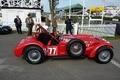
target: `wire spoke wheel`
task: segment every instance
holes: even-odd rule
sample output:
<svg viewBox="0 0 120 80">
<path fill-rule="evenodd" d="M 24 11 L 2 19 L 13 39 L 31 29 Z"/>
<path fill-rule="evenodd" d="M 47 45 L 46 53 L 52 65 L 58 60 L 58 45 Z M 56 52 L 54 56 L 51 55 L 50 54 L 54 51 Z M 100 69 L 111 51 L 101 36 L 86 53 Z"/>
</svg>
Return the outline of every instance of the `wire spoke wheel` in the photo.
<svg viewBox="0 0 120 80">
<path fill-rule="evenodd" d="M 109 60 L 110 58 L 110 52 L 107 50 L 102 51 L 100 52 L 98 58 L 101 60 L 99 61 L 105 62 Z"/>
<path fill-rule="evenodd" d="M 111 48 L 104 46 L 98 49 L 95 57 L 95 61 L 99 63 L 104 64 L 110 62 L 110 61 L 113 57 L 113 52 Z"/>
<path fill-rule="evenodd" d="M 26 61 L 27 61 L 32 64 L 36 64 L 40 63 L 45 59 L 45 55 L 43 50 L 41 50 L 43 49 L 37 46 L 30 46 L 26 47 L 26 48 L 24 52 L 26 54 L 24 54 Z"/>
<path fill-rule="evenodd" d="M 75 43 L 73 43 L 70 48 L 71 52 L 72 53 L 76 55 L 80 55 L 81 51 L 82 53 L 83 48 L 81 44 L 77 42 Z"/>
<path fill-rule="evenodd" d="M 28 57 L 30 61 L 35 62 L 39 61 L 41 57 L 41 53 L 37 50 L 32 50 L 28 52 Z"/>
<path fill-rule="evenodd" d="M 69 42 L 67 46 L 67 51 L 69 55 L 73 58 L 79 58 L 84 55 L 84 53 L 86 49 L 85 43 L 81 40 L 76 38 L 74 39 L 73 39 L 70 41 Z"/>
</svg>

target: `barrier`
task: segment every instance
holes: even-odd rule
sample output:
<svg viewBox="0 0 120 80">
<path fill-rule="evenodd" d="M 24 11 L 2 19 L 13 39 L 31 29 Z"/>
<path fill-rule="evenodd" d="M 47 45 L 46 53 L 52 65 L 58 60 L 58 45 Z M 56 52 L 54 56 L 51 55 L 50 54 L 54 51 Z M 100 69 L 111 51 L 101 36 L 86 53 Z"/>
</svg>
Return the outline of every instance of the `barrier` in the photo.
<svg viewBox="0 0 120 80">
<path fill-rule="evenodd" d="M 89 34 L 97 36 L 102 36 L 100 37 L 105 36 L 115 36 L 115 34 L 116 24 L 110 24 L 106 25 L 95 25 L 87 26 L 79 27 L 78 30 L 78 34 Z"/>
<path fill-rule="evenodd" d="M 115 36 L 116 24 L 106 24 L 100 25 L 102 24 L 94 25 L 90 25 L 92 26 L 87 25 L 85 26 L 81 26 L 77 23 L 73 25 L 73 34 L 89 34 L 102 37 L 103 36 Z M 58 28 L 57 29 L 64 34 L 66 33 L 65 29 L 66 30 L 65 28 L 65 24 L 58 24 Z"/>
<path fill-rule="evenodd" d="M 102 24 L 98 25 L 94 25 L 88 26 L 90 25 L 83 26 L 79 26 L 79 24 L 77 23 L 73 25 L 73 34 L 89 34 L 97 36 L 101 36 L 99 37 L 104 36 L 115 36 L 116 28 L 116 24 L 108 24 L 100 25 Z M 57 31 L 62 32 L 60 33 L 66 34 L 66 27 L 64 26 L 67 26 L 63 23 L 59 23 L 61 24 L 58 24 Z M 13 30 L 16 30 L 15 24 L 13 23 L 5 23 L 2 25 L 7 25 L 11 26 Z M 22 29 L 23 31 L 27 31 L 28 30 L 25 23 L 22 23 Z M 45 26 L 45 24 L 43 23 L 40 25 Z M 33 33 L 35 30 L 33 26 L 33 28 Z"/>
</svg>

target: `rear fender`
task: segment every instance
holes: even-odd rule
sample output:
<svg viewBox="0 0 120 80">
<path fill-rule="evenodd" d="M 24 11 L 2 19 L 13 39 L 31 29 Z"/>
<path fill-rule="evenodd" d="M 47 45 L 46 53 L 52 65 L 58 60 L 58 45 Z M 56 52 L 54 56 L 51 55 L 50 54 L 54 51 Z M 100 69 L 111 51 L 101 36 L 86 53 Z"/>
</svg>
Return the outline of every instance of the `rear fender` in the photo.
<svg viewBox="0 0 120 80">
<path fill-rule="evenodd" d="M 105 46 L 110 48 L 114 48 L 113 47 L 112 45 L 99 45 L 97 48 L 96 45 L 93 49 L 95 50 L 92 50 L 88 56 L 91 58 L 94 58 L 98 49 Z"/>
<path fill-rule="evenodd" d="M 26 44 L 23 51 L 26 50 L 24 49 L 30 46 L 37 46 L 42 48 L 43 50 L 45 47 L 45 45 L 43 43 L 39 42 L 38 43 L 34 43 Z"/>
</svg>

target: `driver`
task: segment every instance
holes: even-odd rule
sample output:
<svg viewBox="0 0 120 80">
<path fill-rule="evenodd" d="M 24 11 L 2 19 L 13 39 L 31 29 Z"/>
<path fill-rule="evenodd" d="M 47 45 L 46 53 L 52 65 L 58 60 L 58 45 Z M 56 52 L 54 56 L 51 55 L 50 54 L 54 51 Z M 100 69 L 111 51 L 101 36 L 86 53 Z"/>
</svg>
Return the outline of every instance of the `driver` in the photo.
<svg viewBox="0 0 120 80">
<path fill-rule="evenodd" d="M 58 32 L 60 31 L 56 31 L 55 33 L 54 31 L 54 36 L 58 41 L 59 39 L 60 33 Z"/>
<path fill-rule="evenodd" d="M 40 33 L 40 26 L 35 25 L 35 31 L 39 33 Z"/>
</svg>

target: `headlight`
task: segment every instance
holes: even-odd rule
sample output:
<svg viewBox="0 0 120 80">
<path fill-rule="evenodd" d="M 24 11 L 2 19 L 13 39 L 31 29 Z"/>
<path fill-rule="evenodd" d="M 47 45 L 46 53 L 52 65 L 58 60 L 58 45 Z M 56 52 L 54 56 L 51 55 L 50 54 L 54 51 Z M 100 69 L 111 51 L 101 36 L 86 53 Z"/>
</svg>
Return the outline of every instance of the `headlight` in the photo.
<svg viewBox="0 0 120 80">
<path fill-rule="evenodd" d="M 111 43 L 103 38 L 102 39 L 102 40 L 108 43 Z"/>
</svg>

